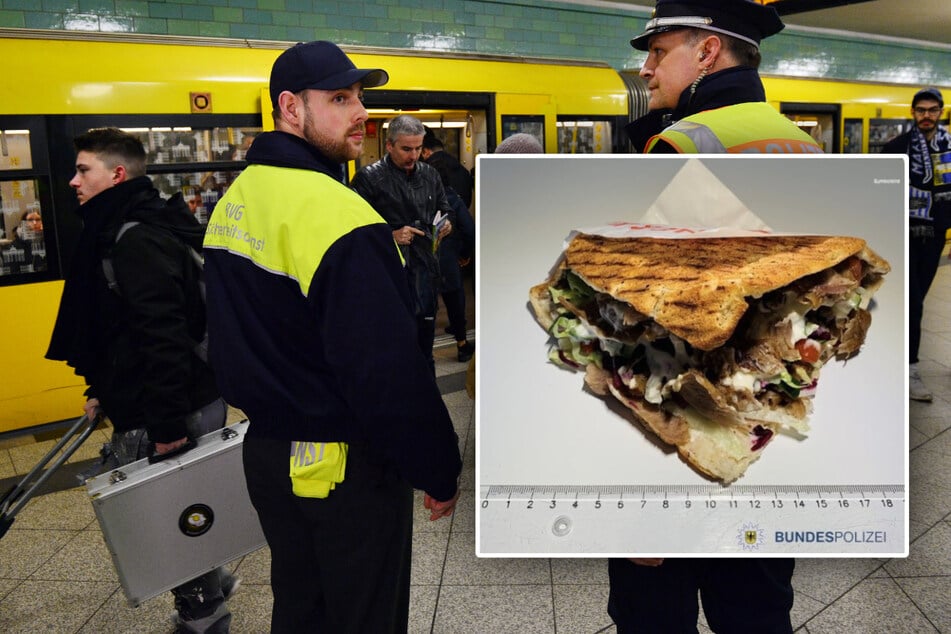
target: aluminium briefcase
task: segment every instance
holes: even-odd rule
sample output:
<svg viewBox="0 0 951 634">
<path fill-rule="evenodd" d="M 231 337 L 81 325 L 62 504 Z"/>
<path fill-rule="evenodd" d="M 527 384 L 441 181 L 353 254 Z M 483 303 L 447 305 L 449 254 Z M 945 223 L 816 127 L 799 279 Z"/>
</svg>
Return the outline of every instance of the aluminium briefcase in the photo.
<svg viewBox="0 0 951 634">
<path fill-rule="evenodd" d="M 256 512 L 249 500 L 242 463 L 242 445 L 249 421 L 244 420 L 197 438 L 195 449 L 150 465 L 147 457 L 88 480 L 86 486 L 125 595 L 133 606 L 260 548 L 266 543 Z"/>
</svg>

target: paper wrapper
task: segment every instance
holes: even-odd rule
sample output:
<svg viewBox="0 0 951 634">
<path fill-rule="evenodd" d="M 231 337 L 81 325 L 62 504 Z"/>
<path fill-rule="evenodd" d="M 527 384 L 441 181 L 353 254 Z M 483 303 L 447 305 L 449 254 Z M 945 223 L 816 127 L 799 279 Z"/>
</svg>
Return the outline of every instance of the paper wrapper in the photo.
<svg viewBox="0 0 951 634">
<path fill-rule="evenodd" d="M 711 238 L 759 236 L 773 233 L 767 225 L 750 210 L 698 159 L 690 159 L 682 167 L 638 222 L 619 222 L 604 226 L 572 230 L 566 240 L 565 247 L 578 232 L 616 238 Z"/>
</svg>

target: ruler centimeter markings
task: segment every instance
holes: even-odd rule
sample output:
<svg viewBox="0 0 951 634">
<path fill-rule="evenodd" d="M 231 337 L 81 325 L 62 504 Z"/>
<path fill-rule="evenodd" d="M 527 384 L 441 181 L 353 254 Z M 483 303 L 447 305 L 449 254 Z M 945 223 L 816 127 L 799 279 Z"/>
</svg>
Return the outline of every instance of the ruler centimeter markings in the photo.
<svg viewBox="0 0 951 634">
<path fill-rule="evenodd" d="M 713 485 L 613 485 L 599 486 L 481 485 L 477 505 L 478 555 L 483 556 L 588 556 L 632 554 L 733 556 L 739 554 L 814 556 L 908 556 L 906 486 L 900 485 L 735 485 L 728 487 Z"/>
</svg>

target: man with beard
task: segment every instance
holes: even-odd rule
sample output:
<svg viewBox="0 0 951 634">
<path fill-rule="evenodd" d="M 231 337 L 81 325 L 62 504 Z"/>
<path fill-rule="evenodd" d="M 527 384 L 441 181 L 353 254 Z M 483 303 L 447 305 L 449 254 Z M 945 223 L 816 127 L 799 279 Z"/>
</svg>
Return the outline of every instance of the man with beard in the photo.
<svg viewBox="0 0 951 634">
<path fill-rule="evenodd" d="M 361 169 L 354 177 L 351 185 L 390 225 L 392 233 L 406 260 L 409 283 L 414 292 L 419 347 L 428 358 L 433 372 L 435 372 L 432 352 L 435 334 L 435 320 L 440 279 L 438 248 L 439 241 L 451 231 L 452 225 L 448 218 L 454 214 L 446 195 L 439 173 L 431 166 L 420 160 L 426 128 L 419 120 L 409 115 L 399 115 L 390 121 L 387 129 L 386 154 L 382 159 Z M 433 223 L 440 212 L 446 216 L 447 220 L 438 228 Z"/>
<path fill-rule="evenodd" d="M 914 400 L 930 402 L 934 396 L 920 377 L 918 353 L 921 336 L 921 322 L 925 297 L 936 274 L 947 231 L 951 223 L 951 136 L 946 129 L 938 125 L 943 113 L 943 95 L 937 88 L 928 87 L 920 90 L 913 97 L 911 110 L 915 125 L 910 131 L 896 137 L 884 146 L 882 153 L 907 154 L 909 158 L 909 302 L 909 397 Z"/>
<path fill-rule="evenodd" d="M 630 45 L 649 53 L 639 73 L 648 83 L 650 113 L 627 127 L 633 142 L 646 153 L 822 153 L 813 139 L 765 102 L 765 91 L 756 69 L 760 62 L 759 41 L 785 28 L 774 8 L 745 0 L 658 0 L 654 13 L 643 33 L 632 40 Z M 669 558 L 665 559 L 634 558 L 609 560 L 610 589 L 608 611 L 616 623 L 618 634 L 641 632 L 695 632 L 699 615 L 698 592 L 711 630 L 720 633 L 792 633 L 790 613 L 794 597 L 792 582 L 794 559 Z"/>
<path fill-rule="evenodd" d="M 208 225 L 205 243 L 210 358 L 224 397 L 247 415 L 250 422 L 242 450 L 248 490 L 270 548 L 273 606 L 270 632 L 406 632 L 408 620 L 414 487 L 422 490 L 432 520 L 451 514 L 458 496 L 457 481 L 461 466 L 456 434 L 426 359 L 416 344 L 416 324 L 401 257 L 389 226 L 360 196 L 345 186 L 343 163 L 361 155 L 367 112 L 362 103 L 362 90 L 385 84 L 389 76 L 381 69 L 357 69 L 343 51 L 328 41 L 300 43 L 282 53 L 273 64 L 269 85 L 276 131 L 257 136 L 246 154 L 247 167 L 216 206 Z"/>
</svg>

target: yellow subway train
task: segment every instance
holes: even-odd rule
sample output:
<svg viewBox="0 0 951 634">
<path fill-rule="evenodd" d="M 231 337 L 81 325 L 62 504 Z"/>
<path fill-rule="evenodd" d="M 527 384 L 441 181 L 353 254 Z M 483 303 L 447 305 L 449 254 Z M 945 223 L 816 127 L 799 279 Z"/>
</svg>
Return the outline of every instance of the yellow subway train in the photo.
<svg viewBox="0 0 951 634">
<path fill-rule="evenodd" d="M 44 359 L 67 267 L 80 228 L 75 198 L 67 183 L 73 175 L 72 137 L 92 127 L 117 126 L 139 135 L 148 150 L 150 175 L 165 195 L 181 190 L 199 218 L 205 218 L 243 165 L 244 151 L 257 133 L 272 126 L 267 88 L 270 65 L 287 43 L 220 39 L 92 34 L 0 29 L 0 59 L 5 60 L 0 85 L 0 254 L 0 331 L 5 337 L 0 364 L 0 437 L 73 419 L 81 413 L 84 384 L 65 364 Z M 434 130 L 466 166 L 474 166 L 476 154 L 492 151 L 503 138 L 518 131 L 537 135 L 548 153 L 630 153 L 622 126 L 646 111 L 647 91 L 635 71 L 619 72 L 602 63 L 346 47 L 357 66 L 386 68 L 391 79 L 385 87 L 365 92 L 369 118 L 364 153 L 351 169 L 378 159 L 384 151 L 385 120 L 400 112 L 411 112 Z M 764 78 L 769 102 L 807 129 L 830 152 L 875 152 L 884 141 L 908 126 L 909 102 L 916 87 L 768 77 Z"/>
</svg>

